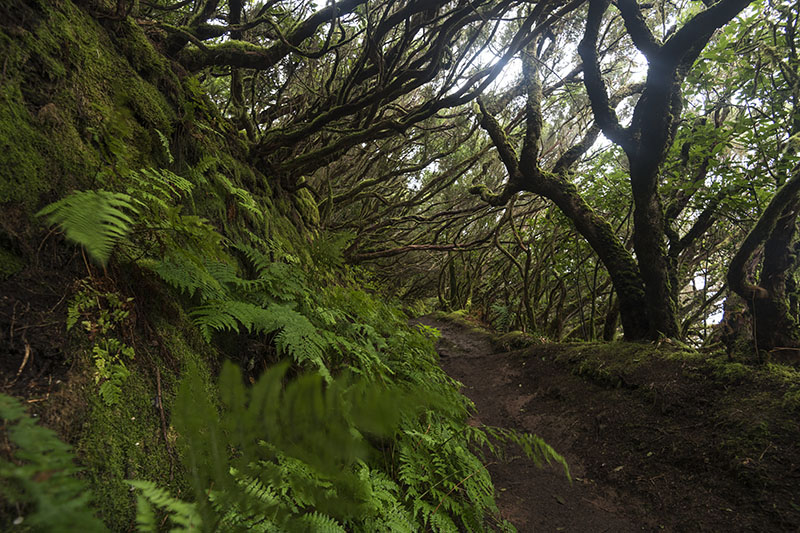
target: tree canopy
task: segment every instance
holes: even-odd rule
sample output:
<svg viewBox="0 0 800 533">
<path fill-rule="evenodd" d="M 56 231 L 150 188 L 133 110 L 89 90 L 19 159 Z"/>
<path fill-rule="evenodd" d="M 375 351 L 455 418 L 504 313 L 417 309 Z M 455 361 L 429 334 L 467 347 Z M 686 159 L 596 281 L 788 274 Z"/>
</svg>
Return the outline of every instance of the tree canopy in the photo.
<svg viewBox="0 0 800 533">
<path fill-rule="evenodd" d="M 719 314 L 720 302 L 742 298 L 757 321 L 762 350 L 795 345 L 795 335 L 765 338 L 767 330 L 795 331 L 793 260 L 795 193 L 797 116 L 797 10 L 790 2 L 733 0 L 701 2 L 508 1 L 495 2 L 343 1 L 323 5 L 306 2 L 141 2 L 135 16 L 164 53 L 200 79 L 246 140 L 250 160 L 289 190 L 308 189 L 321 209 L 323 229 L 354 234 L 348 257 L 382 266 L 402 297 L 421 297 L 435 290 L 444 306 L 478 306 L 485 317 L 550 336 L 613 337 L 618 319 L 627 339 L 674 337 L 701 342 L 709 335 L 708 317 Z"/>
</svg>

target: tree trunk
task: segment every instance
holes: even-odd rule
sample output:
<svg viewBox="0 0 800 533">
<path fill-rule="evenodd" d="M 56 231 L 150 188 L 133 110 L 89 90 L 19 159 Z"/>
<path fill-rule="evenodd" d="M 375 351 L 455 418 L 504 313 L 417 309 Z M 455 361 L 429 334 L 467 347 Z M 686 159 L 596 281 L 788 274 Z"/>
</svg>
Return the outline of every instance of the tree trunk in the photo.
<svg viewBox="0 0 800 533">
<path fill-rule="evenodd" d="M 639 132 L 634 141 L 625 147 L 630 166 L 630 178 L 634 207 L 634 248 L 645 289 L 647 310 L 650 323 L 650 338 L 656 338 L 661 334 L 671 337 L 679 337 L 679 329 L 670 281 L 670 267 L 667 255 L 664 226 L 664 216 L 658 189 L 659 170 L 674 139 L 681 111 L 680 78 L 674 70 L 658 68 L 650 64 L 647 87 L 638 102 L 630 130 Z"/>
<path fill-rule="evenodd" d="M 679 331 L 670 279 L 670 268 L 666 251 L 663 227 L 663 213 L 658 193 L 655 189 L 655 180 L 646 180 L 645 190 L 637 190 L 633 164 L 631 173 L 635 206 L 634 213 L 634 231 L 633 240 L 639 268 L 644 285 L 647 313 L 649 320 L 649 337 L 656 338 L 661 334 L 671 337 L 678 337 Z"/>
<path fill-rule="evenodd" d="M 769 294 L 764 298 L 756 298 L 747 302 L 753 316 L 756 341 L 760 350 L 770 351 L 783 348 L 795 348 L 800 346 L 797 323 L 790 313 L 789 298 L 787 291 L 787 279 L 792 276 L 796 261 L 792 248 L 792 241 L 794 237 L 800 204 L 800 198 L 796 197 L 783 211 L 764 246 L 764 256 L 760 279 L 760 284 Z"/>
<path fill-rule="evenodd" d="M 596 213 L 579 194 L 575 185 L 563 177 L 546 174 L 534 184 L 526 184 L 526 189 L 550 199 L 573 223 L 578 231 L 586 240 L 608 271 L 618 298 L 620 317 L 626 339 L 631 340 L 640 340 L 650 337 L 650 325 L 643 281 L 637 263 L 616 235 L 610 224 Z"/>
<path fill-rule="evenodd" d="M 778 359 L 800 360 L 800 333 L 790 311 L 786 289 L 788 277 L 792 275 L 796 260 L 791 245 L 794 237 L 800 204 L 800 168 L 794 167 L 792 177 L 778 191 L 772 199 L 732 260 L 728 272 L 728 281 L 731 289 L 744 299 L 752 316 L 757 352 L 772 351 Z M 755 252 L 764 241 L 764 256 L 759 284 L 755 285 L 747 279 L 747 264 Z"/>
</svg>

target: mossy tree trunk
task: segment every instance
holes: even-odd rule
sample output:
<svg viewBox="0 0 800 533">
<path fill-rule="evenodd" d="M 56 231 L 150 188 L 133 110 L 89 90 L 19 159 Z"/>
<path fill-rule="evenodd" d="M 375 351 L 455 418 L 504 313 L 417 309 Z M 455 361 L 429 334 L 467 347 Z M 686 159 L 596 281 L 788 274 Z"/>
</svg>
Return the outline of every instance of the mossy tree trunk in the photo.
<svg viewBox="0 0 800 533">
<path fill-rule="evenodd" d="M 633 243 L 645 288 L 647 311 L 652 336 L 659 333 L 672 337 L 678 336 L 678 324 L 671 286 L 669 264 L 667 259 L 663 210 L 658 189 L 659 167 L 666 157 L 667 149 L 672 143 L 680 116 L 681 102 L 678 79 L 668 73 L 660 73 L 662 90 L 653 95 L 653 91 L 645 91 L 640 100 L 647 112 L 634 116 L 633 128 L 651 133 L 641 135 L 639 142 L 627 147 L 626 151 L 630 164 L 630 179 L 634 206 L 634 226 Z M 668 113 L 658 111 L 669 109 Z"/>
<path fill-rule="evenodd" d="M 797 262 L 792 245 L 795 236 L 800 198 L 796 197 L 783 211 L 764 246 L 764 256 L 760 279 L 760 285 L 766 289 L 769 295 L 766 299 L 755 299 L 750 303 L 755 325 L 755 336 L 758 343 L 763 349 L 774 350 L 784 348 L 794 348 L 800 345 L 800 332 L 790 310 L 788 288 L 788 280 L 792 278 Z"/>
<path fill-rule="evenodd" d="M 779 356 L 786 349 L 796 357 L 798 352 L 794 348 L 800 348 L 800 334 L 796 321 L 790 312 L 789 300 L 787 292 L 787 282 L 796 267 L 796 259 L 792 245 L 796 231 L 797 220 L 800 207 L 800 167 L 795 166 L 793 177 L 785 183 L 772 199 L 732 260 L 728 272 L 728 282 L 732 290 L 745 300 L 752 317 L 755 340 L 759 351 L 777 351 Z M 764 254 L 758 285 L 748 280 L 747 264 L 763 243 Z"/>
<path fill-rule="evenodd" d="M 640 98 L 635 106 L 630 126 L 621 126 L 615 110 L 616 106 L 609 98 L 598 55 L 601 23 L 612 0 L 590 0 L 585 33 L 577 49 L 584 63 L 584 81 L 595 119 L 605 136 L 624 150 L 630 163 L 630 179 L 635 208 L 634 215 L 634 247 L 646 295 L 646 305 L 651 339 L 661 334 L 673 337 L 680 335 L 670 280 L 670 264 L 667 257 L 663 210 L 659 196 L 658 185 L 659 170 L 673 141 L 681 117 L 682 105 L 681 84 L 687 73 L 716 30 L 727 23 L 749 4 L 751 0 L 721 0 L 694 16 L 662 42 L 648 27 L 640 5 L 633 0 L 621 0 L 615 3 L 621 14 L 629 37 L 648 62 L 647 78 Z M 620 299 L 621 313 L 626 304 Z"/>
</svg>

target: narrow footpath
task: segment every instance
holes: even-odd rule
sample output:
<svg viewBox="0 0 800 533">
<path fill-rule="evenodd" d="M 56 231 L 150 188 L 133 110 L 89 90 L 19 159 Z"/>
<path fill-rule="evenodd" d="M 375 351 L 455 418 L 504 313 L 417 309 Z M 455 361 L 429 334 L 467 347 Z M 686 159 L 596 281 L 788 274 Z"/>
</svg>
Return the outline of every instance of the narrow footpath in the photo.
<svg viewBox="0 0 800 533">
<path fill-rule="evenodd" d="M 559 466 L 536 467 L 522 455 L 512 453 L 507 461 L 487 464 L 498 492 L 498 504 L 504 517 L 510 520 L 521 532 L 544 532 L 723 531 L 798 531 L 797 513 L 790 517 L 774 511 L 776 501 L 758 501 L 759 495 L 713 465 L 713 448 L 716 434 L 703 435 L 704 412 L 680 407 L 694 402 L 697 391 L 679 384 L 680 370 L 665 363 L 655 371 L 661 375 L 642 375 L 642 382 L 657 392 L 662 381 L 666 402 L 650 401 L 660 395 L 642 396 L 639 385 L 609 386 L 579 375 L 558 357 L 559 345 L 546 345 L 515 352 L 498 352 L 487 336 L 458 324 L 426 317 L 420 322 L 438 328 L 442 335 L 437 345 L 444 371 L 463 384 L 462 392 L 477 405 L 473 423 L 511 428 L 539 435 L 567 460 L 573 478 L 570 484 Z M 783 497 L 790 498 L 794 480 L 788 480 Z"/>
</svg>

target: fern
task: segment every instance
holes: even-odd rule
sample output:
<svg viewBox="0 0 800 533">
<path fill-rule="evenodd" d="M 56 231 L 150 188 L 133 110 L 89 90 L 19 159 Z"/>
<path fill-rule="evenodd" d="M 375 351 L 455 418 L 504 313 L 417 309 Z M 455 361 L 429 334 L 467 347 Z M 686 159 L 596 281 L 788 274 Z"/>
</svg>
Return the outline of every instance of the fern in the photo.
<svg viewBox="0 0 800 533">
<path fill-rule="evenodd" d="M 490 309 L 494 316 L 494 317 L 491 321 L 495 328 L 501 331 L 508 331 L 512 324 L 513 320 L 513 314 L 509 308 L 509 307 L 503 304 L 495 302 L 491 305 Z"/>
<path fill-rule="evenodd" d="M 166 513 L 170 520 L 177 526 L 169 531 L 176 532 L 184 532 L 201 531 L 202 519 L 195 505 L 172 497 L 167 491 L 159 488 L 152 482 L 139 480 L 127 481 L 132 487 L 142 492 L 137 497 L 137 524 L 141 533 L 155 533 L 159 531 L 152 508 L 154 506 Z"/>
<path fill-rule="evenodd" d="M 211 330 L 240 332 L 240 325 L 249 332 L 271 333 L 280 327 L 279 316 L 282 312 L 275 313 L 278 308 L 286 314 L 291 313 L 290 309 L 277 306 L 265 309 L 257 305 L 241 301 L 231 300 L 217 300 L 194 308 L 190 313 L 194 323 L 200 330 L 206 340 L 211 341 Z"/>
<path fill-rule="evenodd" d="M 459 427 L 451 421 L 429 414 L 427 426 L 405 429 L 403 438 L 398 441 L 396 453 L 398 460 L 397 478 L 405 488 L 406 496 L 412 503 L 412 511 L 416 520 L 426 524 L 435 531 L 482 530 L 487 519 L 498 512 L 494 500 L 494 491 L 489 474 L 480 459 L 470 451 L 470 431 Z M 483 433 L 479 430 L 475 430 L 479 434 Z"/>
<path fill-rule="evenodd" d="M 301 269 L 297 265 L 280 261 L 273 261 L 269 256 L 257 249 L 247 245 L 237 245 L 236 249 L 243 253 L 250 264 L 256 271 L 259 279 L 249 289 L 254 290 L 259 289 L 263 291 L 262 301 L 296 301 L 306 298 L 308 291 L 308 280 Z M 282 255 L 279 251 L 277 255 Z"/>
<path fill-rule="evenodd" d="M 253 323 L 259 320 L 258 315 L 265 311 L 261 308 L 250 303 L 227 300 L 221 300 L 194 308 L 190 313 L 194 323 L 198 328 L 207 342 L 211 342 L 212 330 L 240 332 L 240 324 L 244 325 L 247 330 L 251 332 Z"/>
<path fill-rule="evenodd" d="M 141 533 L 157 533 L 158 529 L 158 521 L 152 506 L 148 500 L 140 495 L 137 495 L 136 506 L 136 515 L 137 531 Z"/>
<path fill-rule="evenodd" d="M 130 374 L 124 361 L 133 359 L 135 355 L 133 348 L 116 338 L 114 332 L 128 319 L 133 298 L 124 298 L 116 292 L 101 292 L 87 281 L 82 281 L 81 287 L 68 306 L 67 321 L 67 330 L 72 329 L 79 320 L 92 343 L 91 354 L 95 369 L 95 383 L 100 384 L 99 393 L 104 402 L 110 406 L 118 403 L 121 397 L 122 386 Z"/>
<path fill-rule="evenodd" d="M 36 216 L 45 217 L 49 224 L 56 225 L 65 232 L 67 238 L 83 246 L 92 258 L 102 265 L 106 264 L 116 244 L 126 238 L 134 224 L 140 223 L 145 227 L 156 228 L 166 220 L 172 233 L 189 236 L 191 241 L 198 244 L 203 252 L 213 251 L 221 236 L 215 237 L 216 232 L 200 217 L 180 214 L 180 208 L 171 204 L 191 194 L 194 186 L 190 181 L 166 169 L 143 168 L 139 170 L 123 170 L 127 184 L 126 193 L 101 190 L 75 192 L 64 198 L 47 206 L 38 212 Z"/>
<path fill-rule="evenodd" d="M 122 391 L 122 387 L 129 376 L 130 372 L 124 364 L 120 362 L 112 365 L 109 370 L 107 379 L 100 385 L 99 393 L 104 402 L 109 406 L 118 404 L 121 399 Z"/>
<path fill-rule="evenodd" d="M 346 533 L 345 529 L 333 519 L 315 511 L 304 515 L 297 520 L 298 525 L 305 526 L 305 530 L 321 533 Z"/>
<path fill-rule="evenodd" d="M 315 265 L 318 271 L 328 272 L 341 270 L 344 263 L 344 251 L 356 236 L 353 233 L 345 232 L 339 233 L 325 233 L 319 236 L 311 243 L 310 252 Z"/>
<path fill-rule="evenodd" d="M 245 189 L 235 186 L 229 178 L 220 172 L 214 172 L 212 175 L 216 182 L 221 185 L 226 192 L 237 199 L 237 203 L 245 212 L 249 213 L 254 221 L 264 221 L 264 212 L 261 210 L 250 192 Z"/>
<path fill-rule="evenodd" d="M 537 467 L 546 464 L 557 464 L 563 468 L 565 476 L 571 481 L 568 464 L 565 459 L 540 437 L 529 433 L 521 433 L 509 429 L 483 425 L 480 429 L 470 426 L 465 429 L 465 436 L 467 441 L 479 448 L 485 448 L 493 455 L 502 457 L 506 446 L 510 444 L 516 445 Z"/>
<path fill-rule="evenodd" d="M 397 521 L 403 518 L 398 499 L 391 493 L 398 487 L 386 478 L 365 472 L 366 461 L 372 452 L 364 434 L 388 437 L 396 431 L 402 416 L 415 416 L 421 399 L 396 389 L 380 388 L 369 382 L 338 377 L 326 386 L 320 375 L 305 375 L 285 383 L 288 366 L 284 364 L 267 371 L 250 390 L 243 387 L 241 372 L 228 362 L 222 370 L 219 387 L 224 412 L 209 416 L 215 409 L 202 393 L 203 385 L 195 373 L 189 373 L 180 386 L 174 421 L 187 451 L 185 458 L 195 474 L 194 485 L 199 502 L 204 502 L 210 485 L 215 487 L 206 511 L 226 525 L 225 530 L 310 531 L 342 531 L 347 524 L 362 524 L 365 516 L 377 519 L 383 501 L 394 508 Z M 225 450 L 237 450 L 235 458 L 226 457 Z M 381 494 L 381 499 L 369 497 L 376 492 Z"/>
<path fill-rule="evenodd" d="M 275 340 L 280 353 L 290 355 L 298 363 L 310 362 L 316 366 L 321 374 L 327 379 L 331 378 L 324 361 L 324 349 L 327 344 L 324 338 L 320 336 L 312 323 L 303 315 L 285 306 L 273 305 L 269 309 L 275 313 L 274 320 L 281 330 Z"/>
<path fill-rule="evenodd" d="M 27 416 L 18 400 L 0 393 L 0 417 L 7 432 L 8 442 L 12 445 L 10 461 L 0 457 L 0 492 L 10 503 L 21 505 L 23 512 L 30 511 L 28 515 L 22 517 L 23 524 L 37 530 L 58 533 L 80 531 L 93 532 L 106 530 L 102 523 L 93 516 L 89 503 L 91 496 L 87 489 L 85 482 L 74 477 L 80 471 L 75 465 L 70 446 L 60 441 L 53 431 L 40 426 Z"/>
<path fill-rule="evenodd" d="M 221 523 L 231 530 L 241 530 L 263 532 L 275 531 L 279 529 L 275 519 L 277 514 L 276 510 L 284 504 L 280 496 L 271 485 L 265 485 L 262 481 L 239 474 L 235 469 L 231 469 L 231 475 L 237 479 L 237 485 L 241 490 L 242 502 L 233 502 L 233 505 L 223 505 L 217 500 L 218 492 L 213 491 L 209 493 L 209 498 L 215 511 L 218 515 Z"/>
<path fill-rule="evenodd" d="M 157 129 L 154 130 L 158 136 L 161 143 L 165 158 L 166 158 L 168 163 L 170 164 L 174 163 L 174 158 L 170 149 L 170 145 L 169 140 L 164 134 L 164 133 Z"/>
<path fill-rule="evenodd" d="M 304 299 L 308 293 L 307 282 L 301 270 L 294 266 L 284 263 L 274 262 L 267 268 L 259 273 L 259 278 L 262 282 L 267 296 L 269 300 L 278 300 L 286 302 Z"/>
<path fill-rule="evenodd" d="M 166 169 L 143 168 L 137 171 L 130 171 L 127 175 L 127 181 L 132 184 L 127 187 L 127 193 L 138 201 L 141 206 L 155 212 L 168 209 L 170 202 L 191 194 L 194 186 L 190 181 Z"/>
<path fill-rule="evenodd" d="M 173 254 L 159 261 L 141 261 L 142 266 L 148 267 L 167 283 L 182 292 L 192 296 L 199 292 L 204 300 L 225 298 L 226 294 L 225 289 L 217 279 L 209 273 L 204 261 L 193 254 Z"/>
<path fill-rule="evenodd" d="M 192 179 L 197 183 L 203 184 L 207 183 L 206 173 L 211 170 L 216 168 L 220 161 L 218 156 L 216 155 L 207 154 L 202 157 L 200 161 L 195 164 L 190 171 Z"/>
<path fill-rule="evenodd" d="M 239 333 L 243 329 L 252 332 L 268 334 L 278 331 L 275 341 L 280 354 L 289 355 L 298 363 L 310 362 L 316 366 L 320 372 L 329 381 L 331 377 L 324 360 L 324 350 L 327 344 L 324 338 L 320 336 L 312 323 L 304 316 L 286 305 L 272 304 L 265 308 L 245 302 L 233 300 L 218 300 L 196 307 L 189 314 L 205 339 L 210 343 L 213 330 Z"/>
<path fill-rule="evenodd" d="M 250 263 L 259 273 L 267 270 L 274 261 L 267 255 L 261 251 L 249 245 L 239 244 L 234 247 L 242 252 Z"/>
<path fill-rule="evenodd" d="M 401 501 L 401 491 L 399 486 L 380 470 L 370 469 L 367 465 L 363 465 L 359 475 L 369 483 L 370 491 L 369 501 L 372 508 L 370 514 L 363 517 L 363 530 L 375 532 L 412 533 L 416 531 L 410 514 Z"/>
<path fill-rule="evenodd" d="M 126 194 L 98 190 L 75 192 L 63 199 L 49 205 L 38 212 L 37 216 L 45 217 L 51 225 L 56 225 L 65 232 L 67 238 L 83 246 L 92 258 L 102 265 L 106 264 L 115 245 L 127 235 L 134 222 L 132 215 L 138 214 L 138 209 L 134 207 L 134 199 Z"/>
</svg>

